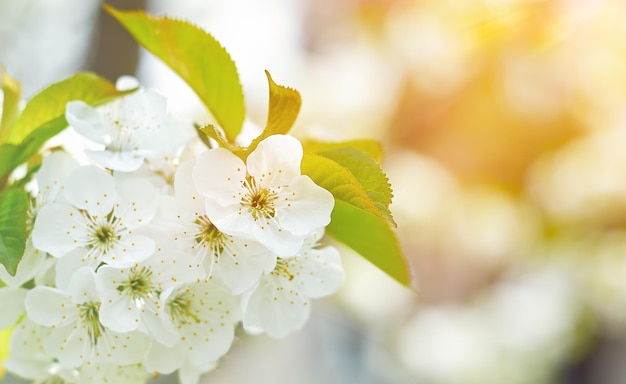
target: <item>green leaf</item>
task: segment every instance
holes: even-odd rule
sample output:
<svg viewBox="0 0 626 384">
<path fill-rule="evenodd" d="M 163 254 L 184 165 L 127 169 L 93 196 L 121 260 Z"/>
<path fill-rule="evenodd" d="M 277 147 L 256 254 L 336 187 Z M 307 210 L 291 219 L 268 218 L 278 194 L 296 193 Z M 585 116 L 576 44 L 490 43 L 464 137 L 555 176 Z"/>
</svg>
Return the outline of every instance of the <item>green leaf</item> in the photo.
<svg viewBox="0 0 626 384">
<path fill-rule="evenodd" d="M 0 79 L 2 86 L 3 98 L 2 113 L 2 117 L 0 121 L 0 143 L 5 142 L 10 132 L 11 127 L 19 114 L 19 105 L 21 94 L 21 87 L 19 83 L 7 74 L 4 70 L 0 69 Z"/>
<path fill-rule="evenodd" d="M 327 228 L 327 233 L 334 238 L 348 246 L 400 283 L 406 286 L 410 285 L 410 275 L 408 267 L 404 258 L 394 231 L 383 218 L 372 214 L 341 200 L 336 199 L 335 206 L 331 215 L 331 222 Z"/>
<path fill-rule="evenodd" d="M 105 79 L 89 72 L 80 72 L 62 81 L 53 84 L 32 98 L 27 104 L 12 128 L 7 142 L 18 144 L 39 127 L 52 120 L 64 116 L 66 104 L 71 101 L 81 100 L 88 104 L 97 104 L 125 93 L 116 90 L 115 86 Z"/>
<path fill-rule="evenodd" d="M 28 206 L 28 196 L 26 192 L 20 189 L 9 189 L 0 194 L 0 261 L 5 267 L 8 273 L 14 276 L 25 249 L 26 239 L 26 225 Z"/>
<path fill-rule="evenodd" d="M 0 190 L 5 186 L 8 179 L 13 170 L 36 154 L 47 140 L 64 130 L 67 125 L 64 115 L 44 124 L 32 132 L 19 144 L 15 144 L 7 143 L 0 146 Z"/>
<path fill-rule="evenodd" d="M 364 189 L 359 182 L 350 171 L 350 170 L 331 159 L 315 154 L 305 153 L 302 160 L 301 167 L 302 174 L 308 175 L 316 184 L 331 192 L 336 199 L 343 201 L 355 207 L 370 213 L 370 214 L 384 218 L 375 204 Z"/>
<path fill-rule="evenodd" d="M 298 115 L 301 105 L 301 97 L 298 91 L 291 88 L 276 84 L 271 77 L 268 71 L 265 71 L 269 85 L 269 106 L 268 117 L 265 129 L 251 144 L 247 149 L 248 153 L 252 152 L 262 140 L 272 135 L 279 134 L 287 134 L 293 125 Z"/>
<path fill-rule="evenodd" d="M 121 11 L 104 4 L 104 9 L 117 19 L 140 44 L 159 58 L 173 70 L 192 88 L 212 114 L 225 133 L 227 139 L 232 143 L 241 131 L 245 115 L 245 109 L 243 92 L 235 65 L 229 54 L 210 34 L 186 21 L 172 19 L 167 17 L 153 17 L 141 11 Z"/>
<path fill-rule="evenodd" d="M 307 140 L 301 141 L 305 152 L 309 152 L 318 153 L 324 151 L 347 147 L 351 147 L 360 150 L 368 155 L 378 163 L 382 158 L 383 153 L 381 144 L 378 141 L 369 139 L 359 139 L 340 142 L 324 142 L 313 140 Z"/>
<path fill-rule="evenodd" d="M 365 191 L 382 216 L 394 226 L 396 225 L 389 208 L 393 195 L 391 187 L 387 177 L 377 162 L 365 153 L 357 149 L 349 147 L 340 147 L 342 148 L 331 149 L 319 152 L 318 154 L 334 161 L 344 167 L 348 169 Z"/>
</svg>

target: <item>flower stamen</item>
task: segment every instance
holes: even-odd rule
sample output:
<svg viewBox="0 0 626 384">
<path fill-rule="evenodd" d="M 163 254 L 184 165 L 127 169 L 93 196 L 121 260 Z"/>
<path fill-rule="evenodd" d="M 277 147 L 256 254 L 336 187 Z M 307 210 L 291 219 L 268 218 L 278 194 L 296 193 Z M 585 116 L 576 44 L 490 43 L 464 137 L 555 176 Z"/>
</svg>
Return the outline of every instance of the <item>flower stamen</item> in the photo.
<svg viewBox="0 0 626 384">
<path fill-rule="evenodd" d="M 276 213 L 276 210 L 274 204 L 278 197 L 277 193 L 271 189 L 260 187 L 253 176 L 248 175 L 244 183 L 244 187 L 247 193 L 242 198 L 240 203 L 243 208 L 247 208 L 247 210 L 252 216 L 255 221 L 262 219 L 270 219 L 274 217 Z"/>
</svg>

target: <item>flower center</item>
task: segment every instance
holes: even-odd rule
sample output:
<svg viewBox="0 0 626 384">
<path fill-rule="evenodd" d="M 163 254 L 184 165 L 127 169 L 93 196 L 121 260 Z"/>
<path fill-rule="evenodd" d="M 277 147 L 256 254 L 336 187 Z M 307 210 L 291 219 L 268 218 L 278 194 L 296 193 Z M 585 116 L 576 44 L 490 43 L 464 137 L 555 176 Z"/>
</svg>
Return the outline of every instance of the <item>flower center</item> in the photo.
<svg viewBox="0 0 626 384">
<path fill-rule="evenodd" d="M 193 294 L 187 290 L 180 293 L 168 302 L 168 307 L 172 320 L 179 328 L 184 325 L 195 323 L 199 323 L 201 321 L 197 314 L 192 311 L 192 302 Z"/>
<path fill-rule="evenodd" d="M 224 249 L 225 235 L 215 227 L 211 221 L 205 216 L 201 216 L 193 222 L 199 229 L 194 237 L 197 243 L 204 247 L 209 247 L 217 257 L 220 255 Z"/>
<path fill-rule="evenodd" d="M 254 177 L 250 176 L 247 176 L 244 186 L 247 192 L 241 200 L 241 204 L 243 208 L 247 208 L 247 211 L 251 214 L 255 221 L 261 219 L 269 219 L 275 217 L 276 211 L 274 204 L 278 196 L 275 192 L 270 189 L 259 187 Z"/>
<path fill-rule="evenodd" d="M 272 275 L 280 277 L 281 276 L 289 280 L 290 281 L 294 279 L 294 275 L 289 271 L 289 264 L 287 260 L 280 258 L 278 258 L 274 269 L 271 273 Z"/>
<path fill-rule="evenodd" d="M 139 268 L 133 267 L 130 272 L 129 278 L 116 288 L 118 291 L 130 296 L 134 301 L 141 301 L 152 296 L 152 294 L 156 292 L 156 288 L 152 281 L 152 271 L 146 267 Z"/>
<path fill-rule="evenodd" d="M 103 335 L 104 329 L 99 320 L 99 307 L 100 303 L 94 302 L 87 302 L 79 305 L 79 316 L 85 325 L 87 329 L 88 334 L 92 344 L 96 344 L 99 337 Z"/>
<path fill-rule="evenodd" d="M 89 248 L 95 251 L 95 255 L 106 255 L 111 250 L 121 237 L 120 234 L 124 228 L 119 218 L 114 215 L 112 210 L 103 220 L 98 220 L 98 218 L 90 216 L 88 213 L 84 212 L 89 222 L 88 225 L 89 231 L 87 235 L 88 243 Z"/>
</svg>

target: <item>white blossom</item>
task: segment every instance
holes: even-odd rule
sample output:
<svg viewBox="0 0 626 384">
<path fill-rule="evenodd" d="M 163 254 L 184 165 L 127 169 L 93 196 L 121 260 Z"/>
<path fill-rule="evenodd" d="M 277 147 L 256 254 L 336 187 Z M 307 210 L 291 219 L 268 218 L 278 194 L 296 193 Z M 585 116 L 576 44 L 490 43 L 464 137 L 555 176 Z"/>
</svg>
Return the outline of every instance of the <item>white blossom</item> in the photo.
<svg viewBox="0 0 626 384">
<path fill-rule="evenodd" d="M 206 212 L 211 221 L 220 231 L 231 235 L 248 237 L 256 240 L 281 257 L 293 256 L 302 246 L 304 240 L 312 231 L 329 223 L 334 201 L 332 194 L 314 183 L 308 176 L 301 175 L 300 166 L 303 154 L 302 147 L 297 139 L 284 135 L 273 135 L 262 141 L 248 157 L 245 163 L 230 151 L 222 148 L 218 148 L 204 152 L 199 156 L 192 173 L 195 185 L 200 194 L 206 198 Z"/>
<path fill-rule="evenodd" d="M 70 175 L 66 183 L 64 194 L 67 203 L 49 203 L 40 210 L 35 221 L 32 237 L 34 245 L 39 249 L 47 252 L 56 257 L 62 257 L 77 247 L 85 250 L 83 259 L 121 266 L 131 265 L 150 256 L 154 250 L 154 240 L 146 236 L 135 234 L 135 230 L 148 223 L 156 213 L 159 196 L 158 190 L 148 181 L 141 179 L 130 179 L 116 185 L 113 177 L 96 166 L 86 166 L 77 169 Z"/>
<path fill-rule="evenodd" d="M 66 109 L 66 118 L 70 125 L 80 134 L 92 141 L 105 147 L 102 151 L 86 150 L 87 155 L 97 163 L 107 168 L 119 171 L 128 172 L 136 170 L 143 164 L 145 158 L 158 158 L 172 153 L 180 146 L 193 137 L 194 131 L 191 125 L 176 120 L 167 115 L 167 102 L 164 97 L 153 91 L 138 91 L 96 109 L 81 101 L 68 102 Z"/>
<path fill-rule="evenodd" d="M 29 319 L 41 325 L 47 326 L 53 329 L 43 342 L 45 352 L 54 357 L 65 367 L 75 368 L 89 361 L 107 361 L 119 364 L 128 364 L 141 361 L 149 339 L 139 332 L 122 334 L 111 330 L 104 326 L 100 320 L 101 306 L 101 301 L 96 290 L 94 273 L 90 268 L 86 267 L 77 271 L 73 276 L 67 292 L 52 287 L 38 286 L 29 291 L 25 301 L 26 311 Z"/>
<path fill-rule="evenodd" d="M 166 320 L 171 324 L 176 331 L 179 338 L 176 344 L 168 347 L 154 342 L 151 347 L 146 362 L 146 368 L 151 372 L 170 373 L 186 364 L 192 367 L 204 367 L 208 366 L 228 352 L 233 341 L 235 324 L 241 319 L 239 298 L 220 288 L 218 284 L 210 281 L 187 284 L 164 293 L 163 298 L 165 305 Z"/>
<path fill-rule="evenodd" d="M 208 276 L 218 275 L 234 295 L 240 294 L 255 285 L 263 272 L 274 268 L 276 258 L 266 247 L 254 240 L 233 236 L 222 232 L 214 225 L 207 215 L 206 208 L 206 198 L 198 193 L 193 183 L 192 173 L 194 162 L 188 162 L 181 166 L 176 175 L 175 182 L 175 207 L 170 215 L 176 223 L 178 229 L 173 232 L 173 238 L 179 245 L 193 255 L 192 263 L 204 266 Z"/>
<path fill-rule="evenodd" d="M 257 287 L 245 293 L 242 298 L 243 312 L 243 324 L 246 329 L 255 330 L 262 330 L 272 337 L 283 337 L 299 329 L 304 325 L 310 314 L 310 299 L 329 295 L 337 291 L 343 282 L 344 276 L 340 256 L 336 248 L 330 246 L 320 247 L 319 240 L 323 232 L 317 230 L 308 238 L 303 247 L 296 256 L 288 258 L 279 258 L 275 269 L 262 277 Z"/>
<path fill-rule="evenodd" d="M 177 256 L 187 257 L 158 246 L 155 255 L 130 267 L 122 268 L 107 266 L 100 267 L 96 276 L 98 289 L 102 300 L 100 319 L 103 324 L 118 332 L 129 332 L 135 330 L 139 330 L 153 337 L 161 343 L 169 346 L 177 342 L 178 338 L 174 331 L 167 326 L 163 319 L 164 307 L 160 294 L 164 291 L 170 290 L 177 285 L 199 280 L 203 276 L 200 268 L 179 261 Z"/>
</svg>

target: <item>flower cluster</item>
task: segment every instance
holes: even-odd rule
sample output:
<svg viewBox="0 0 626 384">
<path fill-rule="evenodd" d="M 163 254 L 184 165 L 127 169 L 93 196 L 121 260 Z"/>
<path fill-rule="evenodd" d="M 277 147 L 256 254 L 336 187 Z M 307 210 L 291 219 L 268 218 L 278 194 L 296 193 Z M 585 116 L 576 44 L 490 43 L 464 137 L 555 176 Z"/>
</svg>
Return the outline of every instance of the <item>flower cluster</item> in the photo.
<svg viewBox="0 0 626 384">
<path fill-rule="evenodd" d="M 32 232 L 15 277 L 0 267 L 0 277 L 8 287 L 0 289 L 5 309 L 0 325 L 8 326 L 21 318 L 14 332 L 6 367 L 17 375 L 40 382 L 95 383 L 143 383 L 150 375 L 177 372 L 182 383 L 196 383 L 200 375 L 212 369 L 230 348 L 239 324 L 246 330 L 281 338 L 302 327 L 310 314 L 310 300 L 334 293 L 344 280 L 339 253 L 331 246 L 323 246 L 324 227 L 329 224 L 334 201 L 332 194 L 301 173 L 302 146 L 293 136 L 273 135 L 262 141 L 244 160 L 225 148 L 214 148 L 195 154 L 196 136 L 192 125 L 174 119 L 166 113 L 166 99 L 154 91 L 140 90 L 96 109 L 78 100 L 66 106 L 66 119 L 74 130 L 99 147 L 86 152 L 90 163 L 81 164 L 63 150 L 48 154 L 36 176 L 37 192 L 32 205 Z"/>
</svg>

